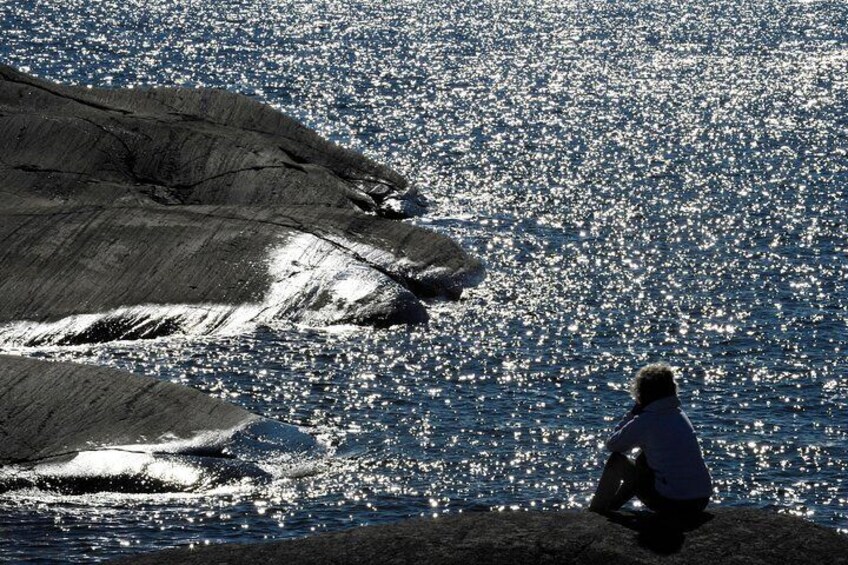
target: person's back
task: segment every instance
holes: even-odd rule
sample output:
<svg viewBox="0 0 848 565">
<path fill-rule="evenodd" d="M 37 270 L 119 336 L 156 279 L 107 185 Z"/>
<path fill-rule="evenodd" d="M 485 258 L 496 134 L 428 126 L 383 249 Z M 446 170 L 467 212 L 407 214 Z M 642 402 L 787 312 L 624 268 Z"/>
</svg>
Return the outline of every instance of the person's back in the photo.
<svg viewBox="0 0 848 565">
<path fill-rule="evenodd" d="M 688 511 L 704 509 L 711 493 L 711 479 L 690 421 L 681 408 L 672 370 L 664 365 L 649 365 L 639 372 L 633 384 L 633 394 L 638 403 L 616 427 L 607 442 L 607 448 L 614 452 L 608 461 L 591 506 L 592 509 L 602 511 L 615 510 L 635 495 L 651 509 L 663 511 Z M 623 453 L 637 447 L 642 449 L 634 465 Z"/>
<path fill-rule="evenodd" d="M 608 443 L 608 448 L 615 452 L 624 452 L 635 447 L 640 447 L 645 455 L 648 466 L 655 474 L 655 485 L 658 492 L 664 496 L 674 499 L 686 499 L 709 497 L 711 490 L 711 479 L 703 458 L 694 430 L 688 418 L 682 410 L 677 397 L 667 397 L 651 403 L 625 427 L 632 428 L 632 445 L 626 445 L 620 439 L 620 430 L 613 435 Z"/>
</svg>

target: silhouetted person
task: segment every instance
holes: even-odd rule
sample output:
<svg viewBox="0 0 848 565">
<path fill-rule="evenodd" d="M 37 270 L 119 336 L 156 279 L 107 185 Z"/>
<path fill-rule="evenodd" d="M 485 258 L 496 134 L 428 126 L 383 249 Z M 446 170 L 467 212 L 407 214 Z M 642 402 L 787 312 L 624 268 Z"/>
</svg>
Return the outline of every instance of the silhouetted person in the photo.
<svg viewBox="0 0 848 565">
<path fill-rule="evenodd" d="M 669 366 L 654 363 L 641 369 L 632 382 L 631 393 L 637 403 L 618 424 L 605 445 L 612 453 L 607 462 L 589 509 L 599 512 L 610 512 L 618 509 L 635 496 L 651 510 L 662 513 L 695 514 L 706 508 L 712 488 L 711 479 L 691 423 L 681 408 L 673 372 Z M 624 454 L 636 447 L 642 449 L 634 462 Z"/>
</svg>

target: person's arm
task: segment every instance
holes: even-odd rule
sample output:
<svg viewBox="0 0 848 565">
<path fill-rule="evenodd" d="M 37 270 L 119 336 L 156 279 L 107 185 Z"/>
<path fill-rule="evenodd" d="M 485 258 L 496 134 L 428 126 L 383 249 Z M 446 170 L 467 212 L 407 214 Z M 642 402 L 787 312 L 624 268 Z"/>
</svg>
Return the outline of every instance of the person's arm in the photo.
<svg viewBox="0 0 848 565">
<path fill-rule="evenodd" d="M 609 451 L 618 452 L 625 452 L 637 446 L 638 446 L 642 427 L 639 416 L 642 410 L 637 403 L 620 422 L 616 426 L 613 432 L 607 440 L 606 446 Z"/>
<path fill-rule="evenodd" d="M 629 422 L 636 416 L 642 412 L 641 404 L 640 406 L 637 402 L 628 412 L 615 426 L 614 431 L 617 431 Z"/>
</svg>

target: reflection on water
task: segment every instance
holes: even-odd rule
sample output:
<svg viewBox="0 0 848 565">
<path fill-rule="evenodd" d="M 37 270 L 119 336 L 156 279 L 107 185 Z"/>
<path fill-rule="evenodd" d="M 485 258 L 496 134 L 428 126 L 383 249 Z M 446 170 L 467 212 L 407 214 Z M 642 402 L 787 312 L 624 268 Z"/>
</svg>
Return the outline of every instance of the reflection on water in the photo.
<svg viewBox="0 0 848 565">
<path fill-rule="evenodd" d="M 684 403 L 700 434 L 721 503 L 774 507 L 847 531 L 848 403 L 848 255 L 848 107 L 848 6 L 835 2 L 487 2 L 163 2 L 148 4 L 79 1 L 62 5 L 22 2 L 0 4 L 0 53 L 9 62 L 51 79 L 113 85 L 171 84 L 224 86 L 267 100 L 330 137 L 404 171 L 436 202 L 428 218 L 415 220 L 455 237 L 487 262 L 488 280 L 455 304 L 435 304 L 428 328 L 324 332 L 296 326 L 207 341 L 162 341 L 47 350 L 33 354 L 98 362 L 193 386 L 266 416 L 310 428 L 337 454 L 315 472 L 298 473 L 226 492 L 60 496 L 44 492 L 2 497 L 0 552 L 12 559 L 95 559 L 190 542 L 255 541 L 471 508 L 550 509 L 583 507 L 602 463 L 602 438 L 627 403 L 626 380 L 641 363 L 662 358 L 680 368 Z"/>
</svg>

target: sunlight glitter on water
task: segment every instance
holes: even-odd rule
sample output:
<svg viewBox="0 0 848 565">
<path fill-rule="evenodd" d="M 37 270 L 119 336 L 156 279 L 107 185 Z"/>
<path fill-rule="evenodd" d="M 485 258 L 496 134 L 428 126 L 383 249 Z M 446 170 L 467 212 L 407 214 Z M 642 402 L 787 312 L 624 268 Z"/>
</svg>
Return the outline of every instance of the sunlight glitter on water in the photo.
<svg viewBox="0 0 848 565">
<path fill-rule="evenodd" d="M 435 304 L 429 328 L 329 332 L 294 326 L 217 340 L 171 340 L 47 351 L 40 354 L 107 364 L 193 386 L 269 417 L 320 430 L 341 457 L 321 473 L 234 494 L 174 502 L 170 499 L 119 497 L 105 507 L 72 501 L 41 505 L 24 500 L 3 502 L 2 522 L 15 524 L 15 541 L 0 541 L 4 555 L 85 560 L 191 542 L 251 541 L 470 508 L 578 508 L 584 505 L 602 461 L 601 440 L 627 401 L 626 380 L 639 365 L 661 357 L 681 369 L 682 393 L 714 474 L 719 503 L 776 507 L 843 530 L 847 528 L 848 429 L 842 416 L 848 406 L 848 259 L 848 122 L 848 7 L 841 3 L 729 2 L 558 3 L 542 2 L 192 2 L 127 3 L 74 1 L 0 3 L 0 51 L 6 61 L 44 77 L 85 84 L 220 86 L 255 96 L 299 118 L 322 134 L 390 165 L 412 178 L 435 202 L 420 224 L 452 235 L 487 262 L 488 279 L 456 304 Z M 29 539 L 55 538 L 54 548 L 34 548 Z"/>
</svg>

